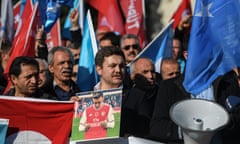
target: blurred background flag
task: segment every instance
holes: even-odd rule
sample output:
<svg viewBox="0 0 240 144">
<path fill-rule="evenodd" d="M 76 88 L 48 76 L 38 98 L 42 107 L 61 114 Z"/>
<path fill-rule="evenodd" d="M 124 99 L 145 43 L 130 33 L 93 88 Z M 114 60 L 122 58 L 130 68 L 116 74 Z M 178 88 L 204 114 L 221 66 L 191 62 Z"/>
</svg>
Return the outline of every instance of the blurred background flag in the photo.
<svg viewBox="0 0 240 144">
<path fill-rule="evenodd" d="M 73 4 L 73 8 L 71 8 L 65 20 L 63 29 L 62 30 L 62 37 L 67 39 L 72 40 L 71 34 L 69 30 L 71 28 L 72 24 L 71 19 L 70 21 L 70 16 L 71 12 L 75 9 L 77 9 L 79 14 L 79 25 L 82 30 L 83 28 L 83 24 L 85 12 L 84 11 L 84 4 L 83 0 L 74 0 Z"/>
<path fill-rule="evenodd" d="M 54 24 L 60 16 L 61 12 L 61 6 L 64 5 L 71 8 L 73 5 L 73 0 L 39 0 L 39 4 L 41 19 L 44 26 L 44 30 L 45 32 L 49 32 Z"/>
<path fill-rule="evenodd" d="M 7 40 L 11 42 L 13 41 L 14 35 L 14 19 L 13 8 L 12 1 L 10 0 L 5 0 L 1 1 L 1 19 L 0 40 L 1 40 L 0 42 L 1 44 L 2 40 Z"/>
<path fill-rule="evenodd" d="M 174 24 L 173 26 L 175 30 L 176 28 L 180 23 L 181 20 L 187 15 L 192 15 L 191 4 L 191 0 L 182 0 L 179 6 L 175 12 L 174 13 L 171 19 L 174 19 Z"/>
<path fill-rule="evenodd" d="M 38 2 L 34 4 L 34 9 L 29 11 L 29 9 L 30 5 L 26 5 L 24 10 L 23 15 L 24 17 L 27 16 L 26 21 L 22 22 L 25 23 L 20 27 L 19 32 L 15 34 L 15 37 L 11 48 L 8 62 L 6 67 L 4 71 L 4 75 L 7 76 L 9 71 L 10 66 L 12 62 L 16 57 L 21 56 L 29 56 L 34 57 L 35 51 L 34 53 L 35 39 L 35 35 L 32 34 L 35 33 L 36 33 L 37 27 L 40 26 L 39 19 L 38 15 L 37 17 L 38 5 L 39 7 Z M 6 88 L 4 93 L 8 91 L 10 89 L 11 85 L 11 81 L 9 80 Z M 27 7 L 28 9 L 25 8 Z"/>
<path fill-rule="evenodd" d="M 88 0 L 88 3 L 98 11 L 98 24 L 97 29 L 103 29 L 104 27 L 108 27 L 109 30 L 117 33 L 123 35 L 125 32 L 123 19 L 118 2 L 117 0 Z"/>
<path fill-rule="evenodd" d="M 145 0 L 134 0 L 136 1 L 128 0 L 120 0 L 119 2 L 125 18 L 126 19 L 125 24 L 125 33 L 128 33 L 137 35 L 140 41 L 140 44 L 141 48 L 144 48 L 147 43 L 146 31 L 145 12 Z"/>
<path fill-rule="evenodd" d="M 161 60 L 164 58 L 168 58 L 172 57 L 172 43 L 174 34 L 173 29 L 173 24 L 174 20 L 170 21 L 168 25 L 166 25 L 152 41 L 139 53 L 133 61 L 138 58 L 141 57 L 146 57 L 151 59 L 155 64 L 155 70 L 158 72 L 160 72 L 160 68 Z M 132 64 L 130 63 L 129 62 L 128 67 Z"/>
<path fill-rule="evenodd" d="M 90 11 L 88 11 L 87 14 L 87 16 L 84 27 L 83 38 L 81 48 L 80 58 L 79 61 L 78 70 L 77 83 L 81 91 L 88 91 L 93 90 L 94 85 L 98 82 L 98 78 L 99 79 L 95 69 L 95 56 L 98 50 L 97 43 L 91 18 Z"/>
<path fill-rule="evenodd" d="M 6 119 L 0 118 L 0 144 L 4 144 L 5 142 L 5 140 L 7 132 L 9 121 L 9 119 Z"/>
<path fill-rule="evenodd" d="M 240 66 L 240 47 L 239 49 L 240 41 L 240 8 L 240 1 L 232 0 L 197 0 L 196 2 L 191 31 L 189 45 L 185 76 L 183 84 L 186 90 L 192 94 L 196 95 L 212 85 L 212 83 L 218 76 L 223 75 L 227 72 L 231 70 L 235 67 Z"/>
</svg>

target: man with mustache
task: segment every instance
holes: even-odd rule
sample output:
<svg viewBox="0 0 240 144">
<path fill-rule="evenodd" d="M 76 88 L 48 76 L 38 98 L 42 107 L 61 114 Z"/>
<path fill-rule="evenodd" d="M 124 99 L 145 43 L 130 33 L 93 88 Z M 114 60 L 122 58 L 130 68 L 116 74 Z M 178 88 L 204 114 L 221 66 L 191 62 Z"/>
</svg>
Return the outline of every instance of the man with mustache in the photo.
<svg viewBox="0 0 240 144">
<path fill-rule="evenodd" d="M 137 36 L 133 34 L 127 34 L 123 36 L 122 37 L 120 41 L 121 48 L 124 54 L 126 61 L 126 65 L 130 63 L 139 53 L 141 50 L 139 43 L 139 40 Z"/>
<path fill-rule="evenodd" d="M 51 87 L 49 91 L 51 95 L 56 96 L 56 99 L 62 101 L 70 100 L 77 101 L 78 99 L 75 95 L 75 93 L 80 92 L 80 91 L 77 85 L 71 80 L 74 62 L 74 59 L 72 54 L 70 50 L 68 48 L 60 46 L 59 46 L 51 49 L 48 54 L 48 67 L 53 76 L 53 83 L 49 85 L 51 86 Z"/>
<path fill-rule="evenodd" d="M 125 65 L 125 60 L 123 52 L 118 47 L 114 46 L 109 46 L 111 47 L 106 47 L 98 51 L 95 58 L 96 70 L 98 74 L 100 77 L 100 81 L 96 86 L 95 84 L 94 90 L 106 90 L 116 88 L 121 88 L 125 77 L 125 70 L 126 72 Z"/>
<path fill-rule="evenodd" d="M 45 93 L 38 88 L 39 74 L 39 65 L 37 61 L 34 58 L 25 56 L 19 56 L 14 59 L 10 67 L 9 72 L 9 76 L 11 81 L 13 85 L 13 89 L 12 87 L 5 95 L 11 96 L 24 97 L 42 98 L 51 99 L 52 97 L 46 93 Z"/>
</svg>

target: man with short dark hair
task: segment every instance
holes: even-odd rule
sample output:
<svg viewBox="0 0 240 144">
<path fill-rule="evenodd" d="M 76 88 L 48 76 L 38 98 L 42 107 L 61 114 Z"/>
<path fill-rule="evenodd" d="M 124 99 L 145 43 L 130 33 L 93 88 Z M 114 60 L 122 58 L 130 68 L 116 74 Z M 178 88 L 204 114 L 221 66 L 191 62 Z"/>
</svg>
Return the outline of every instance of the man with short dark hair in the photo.
<svg viewBox="0 0 240 144">
<path fill-rule="evenodd" d="M 123 81 L 125 77 L 126 70 L 125 63 L 125 59 L 122 51 L 118 48 L 114 46 L 110 47 L 106 47 L 98 51 L 95 58 L 96 70 L 98 74 L 100 77 L 100 81 L 96 86 L 95 84 L 94 90 L 105 90 L 114 88 L 118 88 L 122 87 Z"/>
<path fill-rule="evenodd" d="M 41 98 L 54 99 L 47 94 L 42 92 L 38 87 L 39 75 L 39 65 L 37 61 L 33 58 L 25 56 L 21 56 L 15 58 L 12 63 L 9 70 L 9 76 L 11 81 L 13 85 L 13 88 L 12 88 L 5 94 L 11 96 L 24 97 L 28 97 Z"/>
<path fill-rule="evenodd" d="M 120 46 L 120 40 L 121 36 L 116 34 L 113 32 L 108 32 L 104 34 L 99 41 L 99 45 L 101 49 L 102 48 L 109 46 L 115 46 L 119 48 Z"/>
</svg>

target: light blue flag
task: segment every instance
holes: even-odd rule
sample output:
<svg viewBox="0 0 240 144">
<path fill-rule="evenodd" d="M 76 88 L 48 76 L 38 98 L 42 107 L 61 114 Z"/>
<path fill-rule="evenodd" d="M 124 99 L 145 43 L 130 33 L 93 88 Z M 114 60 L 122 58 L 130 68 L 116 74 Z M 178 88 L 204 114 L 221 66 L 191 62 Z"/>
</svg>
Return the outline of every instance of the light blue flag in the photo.
<svg viewBox="0 0 240 144">
<path fill-rule="evenodd" d="M 0 39 L 2 40 L 4 39 L 9 41 L 12 42 L 14 37 L 14 18 L 12 2 L 11 0 L 5 0 L 1 2 L 1 24 L 0 35 Z"/>
<path fill-rule="evenodd" d="M 195 6 L 195 10 L 192 23 L 192 27 L 189 44 L 188 55 L 186 66 L 185 77 L 183 84 L 186 90 L 192 94 L 196 95 L 212 85 L 212 83 L 218 76 L 223 75 L 227 72 L 231 70 L 235 67 L 240 66 L 240 17 L 240 1 L 236 0 L 197 0 Z"/>
<path fill-rule="evenodd" d="M 142 57 L 150 58 L 155 64 L 155 70 L 156 72 L 160 72 L 160 70 L 161 60 L 164 58 L 168 58 L 172 57 L 172 43 L 174 34 L 173 29 L 173 21 L 174 20 L 170 21 L 168 25 L 164 27 L 156 37 L 142 50 L 128 66 L 129 67 L 137 58 Z"/>
<path fill-rule="evenodd" d="M 98 51 L 97 44 L 93 27 L 90 11 L 88 11 L 87 14 L 87 16 L 84 27 L 84 31 L 82 43 L 80 56 L 79 63 L 78 74 L 77 79 L 77 83 L 81 91 L 88 91 L 93 90 L 94 85 L 99 81 L 98 75 L 97 75 L 95 67 L 95 61 L 94 59 L 97 52 Z"/>
<path fill-rule="evenodd" d="M 51 29 L 59 17 L 60 17 L 61 13 L 61 6 L 64 5 L 70 7 L 74 6 L 73 5 L 73 0 L 39 0 L 39 4 L 40 12 L 41 19 L 44 26 L 44 31 L 48 33 Z"/>
<path fill-rule="evenodd" d="M 8 119 L 0 119 L 0 144 L 4 144 L 5 142 L 5 140 L 7 132 L 9 121 Z"/>
<path fill-rule="evenodd" d="M 71 34 L 69 30 L 71 28 L 72 24 L 70 19 L 70 15 L 73 10 L 76 9 L 78 10 L 79 16 L 79 25 L 82 30 L 83 28 L 83 18 L 84 20 L 83 16 L 85 15 L 84 13 L 84 9 L 83 4 L 84 6 L 83 2 L 84 4 L 83 0 L 74 0 L 73 4 L 73 8 L 71 8 L 65 20 L 64 27 L 62 30 L 62 37 L 66 38 L 70 40 L 72 40 Z"/>
</svg>

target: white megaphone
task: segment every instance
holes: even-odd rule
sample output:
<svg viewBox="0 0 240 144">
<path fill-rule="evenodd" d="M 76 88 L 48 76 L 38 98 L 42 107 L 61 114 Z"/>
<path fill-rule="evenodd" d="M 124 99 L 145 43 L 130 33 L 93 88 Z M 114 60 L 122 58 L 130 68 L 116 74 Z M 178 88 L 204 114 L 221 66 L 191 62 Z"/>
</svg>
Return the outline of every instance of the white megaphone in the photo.
<svg viewBox="0 0 240 144">
<path fill-rule="evenodd" d="M 216 103 L 211 101 L 198 99 L 187 99 L 189 100 L 184 100 L 176 103 L 171 106 L 170 111 L 170 116 L 173 121 L 179 126 L 181 127 L 183 134 L 183 136 L 184 144 L 210 144 L 212 138 L 216 131 L 221 129 L 222 128 L 227 124 L 229 120 L 229 116 L 227 112 L 223 107 Z"/>
</svg>

